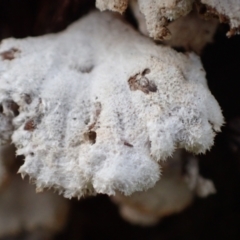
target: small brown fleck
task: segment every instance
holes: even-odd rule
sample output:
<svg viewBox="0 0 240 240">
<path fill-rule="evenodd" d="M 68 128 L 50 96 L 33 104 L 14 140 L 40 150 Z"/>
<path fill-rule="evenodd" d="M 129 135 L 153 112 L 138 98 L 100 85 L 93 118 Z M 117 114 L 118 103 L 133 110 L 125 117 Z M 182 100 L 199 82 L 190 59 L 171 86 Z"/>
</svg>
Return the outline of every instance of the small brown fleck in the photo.
<svg viewBox="0 0 240 240">
<path fill-rule="evenodd" d="M 155 84 L 151 82 L 150 81 L 148 88 L 149 91 L 152 92 L 156 92 L 157 90 L 157 88 Z"/>
<path fill-rule="evenodd" d="M 133 145 L 125 141 L 124 140 L 124 145 L 129 147 L 133 147 Z"/>
<path fill-rule="evenodd" d="M 131 91 L 133 91 L 140 90 L 146 94 L 149 94 L 149 92 L 156 92 L 157 90 L 157 86 L 151 81 L 146 77 L 144 76 L 149 73 L 150 73 L 150 71 L 149 69 L 145 69 L 142 73 L 143 74 L 137 74 L 133 76 L 128 79 L 128 83 Z"/>
<path fill-rule="evenodd" d="M 148 68 L 147 68 L 143 70 L 142 75 L 145 76 L 145 75 L 150 73 L 150 69 Z"/>
<path fill-rule="evenodd" d="M 90 143 L 95 144 L 97 136 L 97 133 L 94 131 L 87 131 L 89 132 L 85 133 L 85 136 Z"/>
<path fill-rule="evenodd" d="M 99 117 L 101 113 L 102 107 L 100 102 L 96 102 L 94 105 L 94 119 L 93 124 L 92 122 L 89 126 L 89 130 L 92 130 L 96 125 Z"/>
<path fill-rule="evenodd" d="M 35 123 L 33 119 L 31 119 L 27 121 L 24 127 L 24 130 L 28 131 L 32 131 L 36 128 Z"/>
<path fill-rule="evenodd" d="M 16 53 L 20 53 L 20 50 L 16 48 L 12 48 L 8 50 L 1 53 L 0 54 L 3 60 L 10 60 L 8 61 L 15 59 L 16 56 L 15 55 Z"/>
</svg>

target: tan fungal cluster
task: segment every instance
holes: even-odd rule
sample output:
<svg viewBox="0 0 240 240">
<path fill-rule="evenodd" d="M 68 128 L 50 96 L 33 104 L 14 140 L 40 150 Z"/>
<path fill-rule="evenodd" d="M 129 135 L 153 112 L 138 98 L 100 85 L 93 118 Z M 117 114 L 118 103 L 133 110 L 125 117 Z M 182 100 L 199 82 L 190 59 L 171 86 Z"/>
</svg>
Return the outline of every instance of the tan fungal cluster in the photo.
<svg viewBox="0 0 240 240">
<path fill-rule="evenodd" d="M 171 33 L 171 37 L 163 41 L 164 44 L 174 47 L 181 48 L 187 51 L 193 51 L 199 55 L 207 43 L 211 43 L 213 41 L 213 37 L 218 26 L 218 22 L 217 19 L 210 19 L 206 20 L 198 14 L 197 10 L 193 10 L 185 16 L 179 18 L 168 25 L 168 32 Z M 137 1 L 131 1 L 131 8 L 133 11 L 134 15 L 137 20 L 139 29 L 144 35 L 148 36 L 149 34 L 147 29 L 146 22 L 144 16 L 139 9 Z"/>
<path fill-rule="evenodd" d="M 1 110 L 0 114 L 1 144 L 12 141 L 17 149 L 17 154 L 25 156 L 24 163 L 18 171 L 24 176 L 28 176 L 36 185 L 38 191 L 48 188 L 53 188 L 68 198 L 101 193 L 112 195 L 118 192 L 127 195 L 152 188 L 160 179 L 160 168 L 162 162 L 173 154 L 176 149 L 182 148 L 194 153 L 203 153 L 213 145 L 216 132 L 220 131 L 223 120 L 220 107 L 208 89 L 203 68 L 199 58 L 194 54 L 181 54 L 168 47 L 155 45 L 151 40 L 141 35 L 117 17 L 109 13 L 93 12 L 82 18 L 62 32 L 38 37 L 30 37 L 23 39 L 5 39 L 0 46 L 0 55 L 17 48 L 12 59 L 0 59 L 0 102 Z"/>
<path fill-rule="evenodd" d="M 138 11 L 139 8 L 140 14 L 143 14 L 144 20 L 150 37 L 151 37 L 155 40 L 166 40 L 171 38 L 171 33 L 167 27 L 170 22 L 182 16 L 184 16 L 190 12 L 192 8 L 193 0 L 147 0 L 149 1 L 141 0 L 130 0 L 129 3 L 132 7 L 134 12 Z M 117 11 L 121 13 L 127 8 L 128 1 L 96 0 L 96 6 L 102 11 L 108 9 L 113 11 Z"/>
<path fill-rule="evenodd" d="M 110 10 L 118 12 L 122 14 L 123 13 L 124 13 L 128 6 L 128 2 L 130 1 L 126 0 L 96 0 L 96 6 L 99 10 L 103 11 L 106 10 Z"/>
<path fill-rule="evenodd" d="M 220 22 L 230 24 L 230 30 L 227 34 L 229 37 L 239 33 L 240 25 L 240 4 L 239 0 L 146 0 L 132 0 L 128 1 L 124 0 L 96 0 L 96 6 L 102 11 L 106 9 L 119 12 L 122 14 L 126 9 L 128 4 L 129 4 L 138 22 L 140 30 L 148 35 L 155 40 L 167 40 L 171 39 L 172 35 L 176 34 L 178 35 L 172 38 L 182 37 L 178 33 L 183 30 L 183 35 L 187 36 L 186 30 L 190 31 L 187 41 L 191 41 L 191 36 L 195 36 L 190 32 L 199 30 L 198 26 L 200 26 L 200 32 L 197 34 L 198 38 L 202 38 L 201 43 L 208 43 L 214 32 L 216 24 L 211 19 L 209 26 L 200 19 L 195 21 L 191 16 L 184 21 L 179 20 L 183 17 L 187 15 L 197 6 L 199 12 L 209 18 L 209 16 L 218 17 Z M 178 19 L 180 24 L 176 24 L 175 27 L 170 27 L 170 23 Z M 205 28 L 210 28 L 209 34 L 205 34 L 201 29 Z M 190 29 L 194 26 L 194 30 Z M 194 39 L 192 44 L 195 44 Z M 202 26 L 199 24 L 202 23 Z M 176 27 L 177 31 L 175 32 Z"/>
</svg>

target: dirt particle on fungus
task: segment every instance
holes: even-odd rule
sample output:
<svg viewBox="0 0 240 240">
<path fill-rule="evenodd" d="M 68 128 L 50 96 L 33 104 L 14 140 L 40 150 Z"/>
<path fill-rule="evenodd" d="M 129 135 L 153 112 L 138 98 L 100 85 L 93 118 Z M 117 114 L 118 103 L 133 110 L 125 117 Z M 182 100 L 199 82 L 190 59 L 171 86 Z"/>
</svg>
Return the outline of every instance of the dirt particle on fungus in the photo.
<svg viewBox="0 0 240 240">
<path fill-rule="evenodd" d="M 133 147 L 133 145 L 125 141 L 124 140 L 124 145 L 129 147 Z"/>
<path fill-rule="evenodd" d="M 36 128 L 35 123 L 33 119 L 31 119 L 27 121 L 24 127 L 24 130 L 28 131 L 32 131 Z"/>
<path fill-rule="evenodd" d="M 10 60 L 8 61 L 15 59 L 17 53 L 20 53 L 20 50 L 16 48 L 12 48 L 8 50 L 1 53 L 0 54 L 3 60 Z"/>
<path fill-rule="evenodd" d="M 85 133 L 85 136 L 86 140 L 92 144 L 95 144 L 97 136 L 97 133 L 94 131 L 87 131 L 89 132 Z"/>
<path fill-rule="evenodd" d="M 142 75 L 145 76 L 145 75 L 150 73 L 150 69 L 148 68 L 147 68 L 143 70 Z"/>
<path fill-rule="evenodd" d="M 102 107 L 100 102 L 96 102 L 94 105 L 93 116 L 94 114 L 93 121 L 89 126 L 89 130 L 91 130 L 95 127 L 97 123 L 102 110 Z"/>
<path fill-rule="evenodd" d="M 94 67 L 93 65 L 89 65 L 83 66 L 73 65 L 75 66 L 70 66 L 70 69 L 74 70 L 80 73 L 85 73 L 83 74 L 91 73 L 94 68 Z"/>
<path fill-rule="evenodd" d="M 149 92 L 156 92 L 157 90 L 157 86 L 144 75 L 148 75 L 146 74 L 150 73 L 150 69 L 146 69 L 140 74 L 136 74 L 128 79 L 128 83 L 131 91 L 134 91 L 139 90 L 145 93 L 145 94 L 149 94 Z"/>
</svg>

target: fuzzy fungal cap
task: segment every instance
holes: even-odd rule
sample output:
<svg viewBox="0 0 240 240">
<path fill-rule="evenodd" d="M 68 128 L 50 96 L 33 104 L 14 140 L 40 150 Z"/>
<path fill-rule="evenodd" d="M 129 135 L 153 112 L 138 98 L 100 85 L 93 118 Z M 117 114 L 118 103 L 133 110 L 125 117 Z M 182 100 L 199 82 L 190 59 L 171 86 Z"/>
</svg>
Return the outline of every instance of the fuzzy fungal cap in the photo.
<svg viewBox="0 0 240 240">
<path fill-rule="evenodd" d="M 60 33 L 19 40 L 7 39 L 0 44 L 0 53 L 17 49 L 12 59 L 2 58 L 0 62 L 0 105 L 4 110 L 0 112 L 0 129 L 12 129 L 12 140 L 17 149 L 17 154 L 25 156 L 25 161 L 19 171 L 23 176 L 28 175 L 34 180 L 38 190 L 53 187 L 66 197 L 80 197 L 86 194 L 104 193 L 111 195 L 118 191 L 126 195 L 153 187 L 160 177 L 159 161 L 171 156 L 176 148 L 183 148 L 195 153 L 203 153 L 213 145 L 215 135 L 223 123 L 220 107 L 208 89 L 203 68 L 198 57 L 193 54 L 184 55 L 169 48 L 155 45 L 152 41 L 136 32 L 118 18 L 108 13 L 93 12 Z M 3 140 L 9 138 L 9 132 L 2 131 L 0 135 Z M 10 101 L 14 104 L 5 104 Z"/>
</svg>

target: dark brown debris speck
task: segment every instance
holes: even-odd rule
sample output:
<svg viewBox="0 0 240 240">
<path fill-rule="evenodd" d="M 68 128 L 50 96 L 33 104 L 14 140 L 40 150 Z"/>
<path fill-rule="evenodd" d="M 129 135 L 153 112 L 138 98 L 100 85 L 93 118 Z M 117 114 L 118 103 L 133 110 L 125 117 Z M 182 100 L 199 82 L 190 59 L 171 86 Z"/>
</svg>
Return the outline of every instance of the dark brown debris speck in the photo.
<svg viewBox="0 0 240 240">
<path fill-rule="evenodd" d="M 16 54 L 22 52 L 18 49 L 16 48 L 12 48 L 8 50 L 1 53 L 0 54 L 2 58 L 2 60 L 7 60 L 11 61 L 11 60 L 15 59 L 16 55 Z"/>
<path fill-rule="evenodd" d="M 27 121 L 24 127 L 24 130 L 28 131 L 32 131 L 36 128 L 35 123 L 33 119 L 31 119 Z"/>
</svg>

